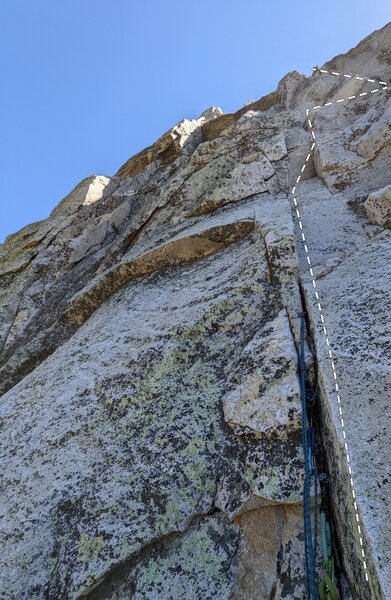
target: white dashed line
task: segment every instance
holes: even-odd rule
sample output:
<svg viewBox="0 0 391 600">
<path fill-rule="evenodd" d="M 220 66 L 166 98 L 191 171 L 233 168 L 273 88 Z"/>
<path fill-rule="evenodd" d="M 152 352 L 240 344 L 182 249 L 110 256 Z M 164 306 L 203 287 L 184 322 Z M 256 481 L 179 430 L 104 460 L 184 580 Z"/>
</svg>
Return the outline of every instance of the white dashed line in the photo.
<svg viewBox="0 0 391 600">
<path fill-rule="evenodd" d="M 342 76 L 346 78 L 351 78 L 362 81 L 366 81 L 372 83 L 378 83 L 382 85 L 386 85 L 387 87 L 387 82 L 381 81 L 375 82 L 377 81 L 373 79 L 360 76 L 356 76 L 349 74 L 342 74 L 338 72 L 321 69 L 316 68 L 318 67 L 313 67 L 312 70 L 314 72 L 318 72 L 335 76 Z"/>
<path fill-rule="evenodd" d="M 353 78 L 357 80 L 368 82 L 381 84 L 384 87 L 374 89 L 366 92 L 359 93 L 358 96 L 362 97 L 368 95 L 369 93 L 373 94 L 379 92 L 390 89 L 390 87 L 387 82 L 381 81 L 377 81 L 373 79 L 358 76 L 354 76 L 349 74 L 341 74 L 334 71 L 328 71 L 323 69 L 319 69 L 313 68 L 314 72 L 318 71 L 321 73 L 327 74 L 335 76 L 343 76 L 347 78 Z M 342 98 L 337 100 L 328 102 L 322 105 L 313 106 L 311 110 L 318 110 L 332 105 L 338 103 L 345 101 L 346 99 Z M 355 99 L 357 95 L 347 96 L 347 100 Z M 313 139 L 315 139 L 314 133 L 312 132 Z M 307 110 L 307 116 L 308 114 L 308 109 Z"/>
<path fill-rule="evenodd" d="M 310 109 L 308 107 L 306 111 L 308 127 L 313 140 L 310 151 L 306 158 L 301 170 L 301 174 L 296 178 L 296 185 L 292 188 L 291 193 L 300 230 L 310 274 L 319 312 L 326 344 L 329 349 L 328 351 L 337 399 L 345 451 L 345 455 L 349 473 L 351 490 L 359 539 L 362 562 L 366 581 L 368 581 L 368 573 L 367 564 L 365 558 L 365 551 L 361 534 L 361 529 L 360 518 L 356 501 L 356 496 L 350 461 L 350 457 L 346 440 L 345 420 L 339 392 L 339 388 L 337 374 L 326 326 L 322 308 L 317 290 L 316 282 L 311 263 L 308 246 L 303 231 L 303 224 L 300 215 L 296 193 L 296 188 L 316 145 L 316 137 L 313 128 L 313 124 L 309 116 Z M 335 76 L 342 76 L 346 78 L 373 83 L 377 83 L 383 86 L 372 90 L 347 97 L 347 100 L 352 100 L 357 97 L 361 97 L 389 89 L 387 83 L 385 82 L 359 76 L 321 69 L 313 68 L 314 71 Z M 324 105 L 318 105 L 311 108 L 315 111 L 346 100 L 342 98 L 338 100 L 326 102 Z"/>
</svg>

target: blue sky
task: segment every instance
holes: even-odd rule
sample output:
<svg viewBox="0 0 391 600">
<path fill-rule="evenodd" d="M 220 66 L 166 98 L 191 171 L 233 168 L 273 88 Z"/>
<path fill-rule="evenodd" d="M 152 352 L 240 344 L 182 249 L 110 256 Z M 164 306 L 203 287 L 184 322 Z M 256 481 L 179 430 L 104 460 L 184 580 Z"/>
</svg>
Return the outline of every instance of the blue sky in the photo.
<svg viewBox="0 0 391 600">
<path fill-rule="evenodd" d="M 311 68 L 356 45 L 362 38 L 391 21 L 391 2 L 387 0 L 273 1 L 249 0 L 86 0 L 0 0 L 0 64 L 3 84 L 0 99 L 1 134 L 0 159 L 2 182 L 0 209 L 0 240 L 30 222 L 45 218 L 56 204 L 83 178 L 92 173 L 112 175 L 127 158 L 149 144 L 183 117 L 194 118 L 210 105 L 221 106 L 225 112 L 237 110 L 249 99 L 254 100 L 274 89 L 283 75 L 294 69 L 309 75 Z"/>
</svg>

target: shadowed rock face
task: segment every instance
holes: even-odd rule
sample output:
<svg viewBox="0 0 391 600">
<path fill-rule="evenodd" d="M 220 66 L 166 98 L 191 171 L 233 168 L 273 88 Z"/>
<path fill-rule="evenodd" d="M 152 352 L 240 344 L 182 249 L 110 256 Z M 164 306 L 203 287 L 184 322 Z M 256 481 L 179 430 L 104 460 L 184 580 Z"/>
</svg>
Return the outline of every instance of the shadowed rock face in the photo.
<svg viewBox="0 0 391 600">
<path fill-rule="evenodd" d="M 294 72 L 283 78 L 277 91 L 229 116 L 212 107 L 198 119 L 182 121 L 150 147 L 128 160 L 114 177 L 92 176 L 81 182 L 45 220 L 25 227 L 0 246 L 0 411 L 2 434 L 0 596 L 6 600 L 107 600 L 144 599 L 295 600 L 305 595 L 301 493 L 303 481 L 298 370 L 299 315 L 305 308 L 308 318 L 307 354 L 311 380 L 319 389 L 319 414 L 325 459 L 330 475 L 330 492 L 343 569 L 354 596 L 361 600 L 391 598 L 390 425 L 390 340 L 389 327 L 391 243 L 389 204 L 391 180 L 390 92 L 359 96 L 372 87 L 368 81 L 316 74 L 309 78 Z M 331 341 L 344 404 L 344 417 L 369 577 L 365 582 L 342 431 L 329 360 L 304 250 L 291 211 L 289 193 L 313 142 L 306 122 L 305 108 L 352 95 L 358 96 L 349 103 L 336 103 L 312 116 L 318 143 L 296 192 Z M 391 24 L 326 64 L 323 68 L 389 82 L 391 75 Z"/>
</svg>

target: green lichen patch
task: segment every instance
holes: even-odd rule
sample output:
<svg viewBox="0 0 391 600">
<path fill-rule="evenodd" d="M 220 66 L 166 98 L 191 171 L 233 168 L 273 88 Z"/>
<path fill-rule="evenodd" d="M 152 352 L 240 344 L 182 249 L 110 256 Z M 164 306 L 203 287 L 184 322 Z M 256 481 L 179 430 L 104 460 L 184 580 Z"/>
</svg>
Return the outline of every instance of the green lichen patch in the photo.
<svg viewBox="0 0 391 600">
<path fill-rule="evenodd" d="M 138 556 L 112 574 L 106 581 L 89 595 L 88 600 L 124 600 L 131 597 L 135 600 L 158 598 L 162 600 L 173 600 L 179 598 L 194 600 L 201 598 L 205 600 L 212 599 L 228 600 L 231 594 L 235 566 L 234 562 L 239 544 L 239 530 L 220 514 L 196 520 L 183 535 L 172 536 L 147 548 Z"/>
<path fill-rule="evenodd" d="M 104 539 L 100 536 L 95 537 L 91 537 L 83 533 L 80 538 L 78 545 L 78 553 L 81 561 L 85 563 L 92 562 L 96 562 L 100 552 L 105 545 Z"/>
</svg>

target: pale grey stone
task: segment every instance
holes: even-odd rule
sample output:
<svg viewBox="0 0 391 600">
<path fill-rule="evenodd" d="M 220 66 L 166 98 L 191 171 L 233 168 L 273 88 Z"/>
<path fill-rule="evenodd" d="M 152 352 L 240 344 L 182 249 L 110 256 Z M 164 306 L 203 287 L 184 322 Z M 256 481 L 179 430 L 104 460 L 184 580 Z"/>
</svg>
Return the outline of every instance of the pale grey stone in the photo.
<svg viewBox="0 0 391 600">
<path fill-rule="evenodd" d="M 369 220 L 373 223 L 383 226 L 390 227 L 391 225 L 391 185 L 390 185 L 369 195 L 364 204 L 364 209 Z"/>
<path fill-rule="evenodd" d="M 371 82 L 316 72 L 310 78 L 293 71 L 281 80 L 276 92 L 230 115 L 213 106 L 196 119 L 183 119 L 149 147 L 129 159 L 114 177 L 92 176 L 82 181 L 45 220 L 25 227 L 0 246 L 0 398 L 2 472 L 0 478 L 0 596 L 6 600 L 101 600 L 202 598 L 206 600 L 301 600 L 305 593 L 302 505 L 303 474 L 299 384 L 300 315 L 305 311 L 310 329 L 305 341 L 308 384 L 318 389 L 319 442 L 330 480 L 331 505 L 343 571 L 342 599 L 375 600 L 391 599 L 390 462 L 390 338 L 389 329 L 391 242 L 389 227 L 390 152 L 390 92 L 370 94 Z M 322 67 L 390 81 L 391 24 Z M 312 145 L 305 109 L 310 108 L 317 146 L 295 192 L 320 300 L 316 296 L 296 214 L 291 208 L 290 192 Z M 327 326 L 344 411 L 342 422 L 324 330 Z M 312 107 L 351 95 L 357 98 L 315 111 Z M 344 438 L 346 434 L 355 493 L 353 499 Z M 365 551 L 369 582 L 364 579 L 360 537 Z M 358 533 L 355 510 L 362 522 Z"/>
</svg>

